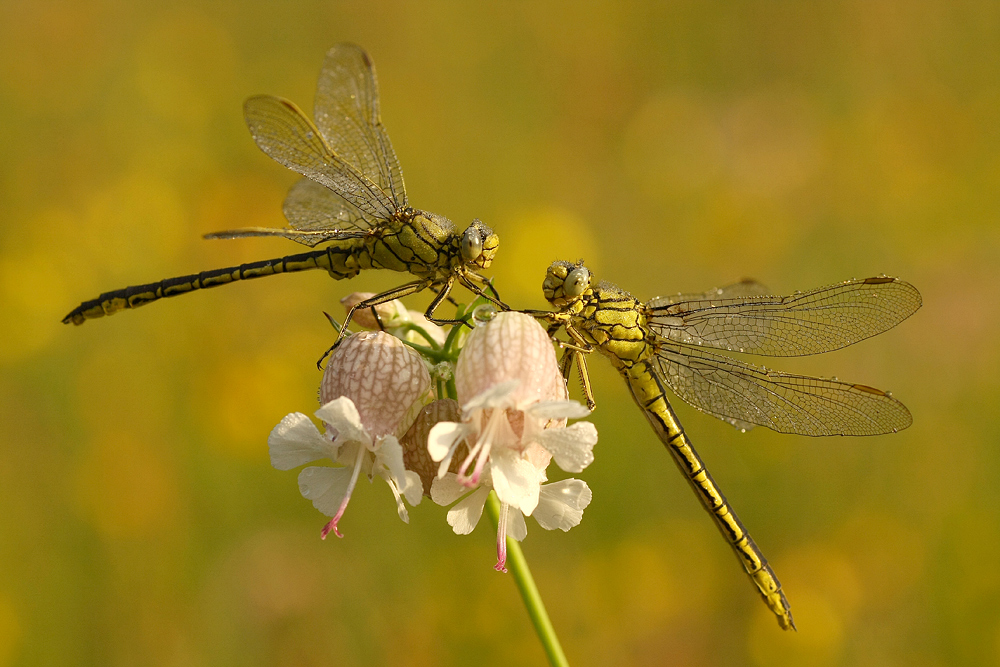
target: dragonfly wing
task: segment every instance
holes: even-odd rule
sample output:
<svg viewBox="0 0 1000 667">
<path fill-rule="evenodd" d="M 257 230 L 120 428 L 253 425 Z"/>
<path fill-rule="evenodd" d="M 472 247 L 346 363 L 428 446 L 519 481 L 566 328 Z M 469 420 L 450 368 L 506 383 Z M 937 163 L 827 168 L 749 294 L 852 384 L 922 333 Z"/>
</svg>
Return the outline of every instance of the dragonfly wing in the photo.
<svg viewBox="0 0 1000 667">
<path fill-rule="evenodd" d="M 348 205 L 357 209 L 357 215 L 375 225 L 393 217 L 397 209 L 394 201 L 375 183 L 333 151 L 315 126 L 294 103 L 277 97 L 262 95 L 249 98 L 244 105 L 246 122 L 256 143 L 260 149 L 281 164 L 328 188 Z"/>
<path fill-rule="evenodd" d="M 904 405 L 886 393 L 870 387 L 833 380 L 777 372 L 703 350 L 664 341 L 658 348 L 655 363 L 664 381 L 678 397 L 698 409 L 730 422 L 745 422 L 770 428 L 778 432 L 815 436 L 840 435 L 873 435 L 899 431 L 911 425 L 911 415 Z"/>
<path fill-rule="evenodd" d="M 645 305 L 650 329 L 659 337 L 684 344 L 701 345 L 768 356 L 794 356 L 814 354 L 839 349 L 888 330 L 915 312 L 921 305 L 921 296 L 913 285 L 888 276 L 849 281 L 788 296 L 743 296 L 736 298 L 711 298 L 677 301 L 670 297 L 653 299 Z"/>
<path fill-rule="evenodd" d="M 284 201 L 283 212 L 291 227 L 288 236 L 301 243 L 313 246 L 328 240 L 363 236 L 372 226 L 371 221 L 362 216 L 356 208 L 348 204 L 340 197 L 324 186 L 308 178 L 302 178 L 293 185 Z"/>
<path fill-rule="evenodd" d="M 670 296 L 659 296 L 648 302 L 651 306 L 655 304 L 660 308 L 684 302 L 720 300 L 754 296 L 765 296 L 771 294 L 770 290 L 759 282 L 748 279 L 720 288 L 716 288 L 704 293 L 677 294 Z"/>
<path fill-rule="evenodd" d="M 398 210 L 408 206 L 400 165 L 380 117 L 377 80 L 373 63 L 361 48 L 352 44 L 338 44 L 328 51 L 318 82 L 314 108 L 316 124 L 334 152 L 361 172 L 391 198 Z"/>
</svg>

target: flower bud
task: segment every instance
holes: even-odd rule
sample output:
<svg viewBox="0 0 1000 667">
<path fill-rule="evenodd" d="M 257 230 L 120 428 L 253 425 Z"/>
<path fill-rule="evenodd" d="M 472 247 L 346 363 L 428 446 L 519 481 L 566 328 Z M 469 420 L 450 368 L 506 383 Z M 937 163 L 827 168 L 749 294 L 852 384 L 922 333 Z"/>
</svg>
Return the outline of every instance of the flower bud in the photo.
<svg viewBox="0 0 1000 667">
<path fill-rule="evenodd" d="M 432 427 L 439 422 L 455 422 L 459 420 L 461 411 L 459 404 L 454 399 L 440 399 L 432 402 L 424 407 L 417 416 L 414 422 L 400 440 L 403 450 L 403 459 L 406 469 L 414 471 L 420 476 L 424 495 L 429 496 L 432 482 L 438 471 L 438 464 L 432 460 L 427 448 L 428 435 Z M 457 452 L 458 456 L 452 463 L 453 472 L 457 470 L 458 464 L 467 452 L 467 447 L 462 443 Z"/>
<path fill-rule="evenodd" d="M 401 434 L 410 426 L 416 414 L 430 397 L 430 376 L 421 357 L 395 337 L 380 331 L 354 334 L 344 339 L 329 358 L 320 387 L 320 402 L 324 405 L 341 396 L 347 396 L 356 407 L 362 423 L 372 437 Z"/>
<path fill-rule="evenodd" d="M 561 375 L 551 340 L 543 328 L 531 316 L 516 312 L 503 312 L 473 331 L 468 337 L 457 364 L 455 381 L 459 399 L 463 404 L 484 391 L 503 382 L 518 380 L 518 385 L 511 395 L 514 405 L 521 406 L 539 401 L 564 400 L 567 396 L 566 387 Z"/>
<path fill-rule="evenodd" d="M 407 310 L 399 300 L 392 300 L 374 307 L 385 328 L 394 328 L 407 321 Z M 370 308 L 356 310 L 351 322 L 367 330 L 380 330 L 379 325 Z M 340 302 L 348 311 L 357 304 L 376 295 L 370 292 L 354 292 L 342 298 Z"/>
</svg>

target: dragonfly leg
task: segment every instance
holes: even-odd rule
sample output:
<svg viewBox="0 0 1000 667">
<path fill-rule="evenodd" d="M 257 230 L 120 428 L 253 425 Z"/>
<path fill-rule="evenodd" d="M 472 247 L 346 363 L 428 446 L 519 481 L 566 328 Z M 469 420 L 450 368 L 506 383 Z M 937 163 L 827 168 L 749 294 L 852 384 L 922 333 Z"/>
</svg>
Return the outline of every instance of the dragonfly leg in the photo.
<svg viewBox="0 0 1000 667">
<path fill-rule="evenodd" d="M 356 311 L 360 309 L 371 308 L 374 314 L 374 307 L 392 300 L 404 297 L 421 291 L 430 285 L 430 281 L 424 280 L 420 280 L 411 282 L 381 293 L 355 304 L 348 312 L 344 322 L 340 329 L 339 335 L 334 343 L 317 362 L 317 367 L 322 370 L 322 364 L 332 351 L 338 346 L 345 335 Z M 376 314 L 376 318 L 381 328 L 381 322 Z"/>
<path fill-rule="evenodd" d="M 564 379 L 568 383 L 573 361 L 575 359 L 581 386 L 588 409 L 592 410 L 596 408 L 596 403 L 593 394 L 586 362 L 586 355 L 593 351 L 593 346 L 586 342 L 579 333 L 571 326 L 565 326 L 567 334 L 574 339 L 574 343 L 559 341 L 559 345 L 565 350 L 561 364 Z"/>
<path fill-rule="evenodd" d="M 373 316 L 380 331 L 385 332 L 386 330 L 382 319 L 375 306 L 372 306 L 370 309 Z"/>
<path fill-rule="evenodd" d="M 477 295 L 486 299 L 503 311 L 510 311 L 511 309 L 508 305 L 501 301 L 498 293 L 493 286 L 491 281 L 476 273 L 472 272 L 468 272 L 467 274 L 460 277 L 460 280 L 465 287 Z M 487 287 L 496 297 L 492 296 L 479 287 L 472 281 L 477 280 Z"/>
<path fill-rule="evenodd" d="M 434 313 L 446 299 L 453 302 L 449 295 L 454 285 L 456 277 L 452 274 L 443 284 L 425 313 L 425 317 L 431 322 L 440 326 L 448 324 L 454 325 L 459 324 L 464 324 L 468 326 L 467 318 L 462 320 L 454 319 L 441 319 L 434 317 Z"/>
</svg>

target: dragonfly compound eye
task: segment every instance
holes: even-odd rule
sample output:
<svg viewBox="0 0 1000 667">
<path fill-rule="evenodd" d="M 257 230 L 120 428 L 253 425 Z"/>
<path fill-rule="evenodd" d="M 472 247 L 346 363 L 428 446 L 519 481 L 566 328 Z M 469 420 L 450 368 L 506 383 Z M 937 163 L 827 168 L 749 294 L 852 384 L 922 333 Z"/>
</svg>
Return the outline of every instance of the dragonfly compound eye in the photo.
<svg viewBox="0 0 1000 667">
<path fill-rule="evenodd" d="M 567 297 L 579 297 L 590 286 L 590 275 L 589 271 L 586 267 L 580 266 L 570 271 L 564 282 L 564 291 Z"/>
<path fill-rule="evenodd" d="M 483 240 L 478 230 L 473 227 L 469 227 L 464 233 L 461 242 L 461 252 L 463 259 L 470 262 L 475 260 L 482 254 L 483 246 Z"/>
</svg>

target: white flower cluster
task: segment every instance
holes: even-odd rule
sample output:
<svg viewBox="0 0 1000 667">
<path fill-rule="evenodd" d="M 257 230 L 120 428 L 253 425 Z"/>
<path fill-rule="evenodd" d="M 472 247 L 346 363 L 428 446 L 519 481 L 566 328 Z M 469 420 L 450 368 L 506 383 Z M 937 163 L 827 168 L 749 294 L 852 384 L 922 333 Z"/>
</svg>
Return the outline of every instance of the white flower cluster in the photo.
<svg viewBox="0 0 1000 667">
<path fill-rule="evenodd" d="M 304 413 L 289 414 L 273 429 L 268 441 L 273 466 L 284 471 L 325 458 L 338 466 L 308 466 L 299 473 L 299 488 L 320 512 L 332 517 L 321 534 L 340 534 L 338 527 L 361 471 L 372 481 L 376 475 L 386 480 L 396 499 L 400 518 L 409 521 L 405 503 L 416 506 L 425 493 L 440 505 L 452 505 L 446 518 L 457 534 L 468 534 L 477 526 L 490 491 L 495 492 L 500 502 L 496 569 L 505 571 L 506 536 L 521 541 L 526 535 L 524 516 L 533 516 L 543 528 L 567 530 L 579 523 L 592 495 L 586 483 L 573 478 L 547 484 L 546 468 L 553 459 L 565 472 L 579 472 L 592 462 L 597 433 L 591 422 L 566 423 L 590 413 L 576 401 L 569 400 L 549 336 L 533 318 L 517 312 L 501 313 L 474 329 L 464 342 L 453 373 L 458 403 L 442 396 L 435 397 L 427 361 L 394 335 L 381 331 L 360 333 L 345 338 L 329 359 L 320 390 L 322 407 L 314 414 L 325 425 L 323 434 Z M 396 304 L 379 314 L 403 336 L 412 334 L 413 317 Z M 444 337 L 435 330 L 431 337 L 443 345 Z"/>
</svg>

